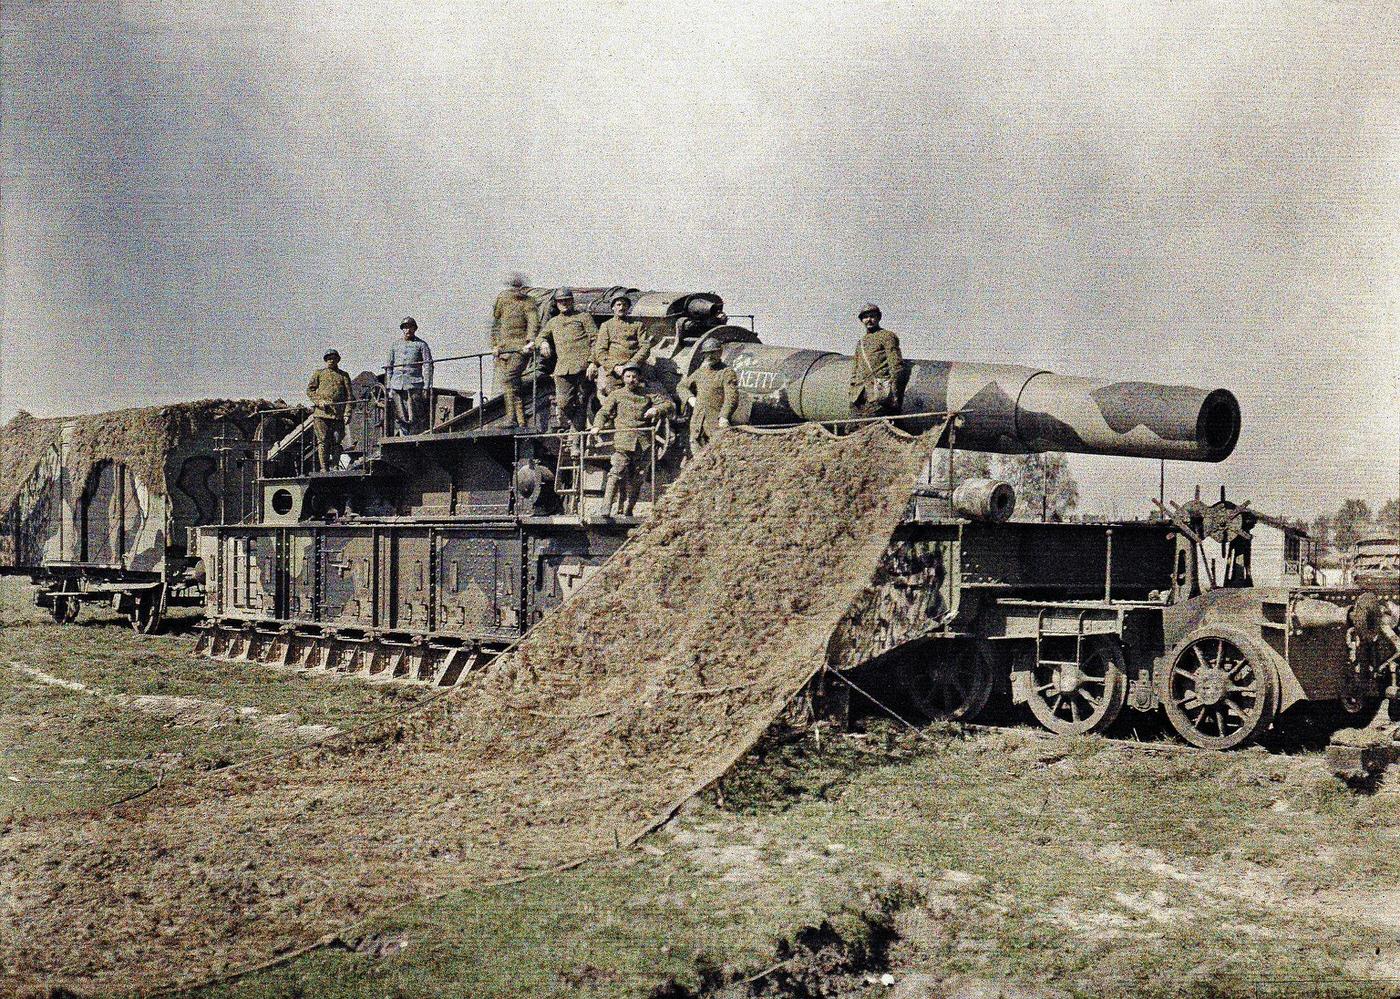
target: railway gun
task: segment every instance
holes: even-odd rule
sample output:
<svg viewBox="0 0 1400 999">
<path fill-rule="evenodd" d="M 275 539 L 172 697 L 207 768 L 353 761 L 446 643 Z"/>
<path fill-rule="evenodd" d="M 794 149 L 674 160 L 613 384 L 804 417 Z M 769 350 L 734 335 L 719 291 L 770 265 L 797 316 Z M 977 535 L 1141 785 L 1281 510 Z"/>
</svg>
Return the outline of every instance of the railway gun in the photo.
<svg viewBox="0 0 1400 999">
<path fill-rule="evenodd" d="M 112 440 L 103 459 L 81 425 L 56 421 L 29 477 L 6 501 L 0 536 L 0 571 L 29 576 L 56 621 L 72 620 L 81 601 L 111 601 L 141 631 L 154 630 L 170 605 L 203 604 L 198 649 L 214 658 L 396 682 L 459 685 L 567 598 L 647 517 L 687 460 L 684 411 L 642 433 L 642 489 L 634 516 L 613 516 L 604 507 L 610 435 L 557 428 L 548 359 L 534 355 L 523 379 L 526 428 L 510 428 L 504 397 L 490 388 L 493 357 L 474 353 L 440 358 L 421 433 L 392 432 L 382 373 L 354 377 L 340 464 L 317 471 L 312 416 L 305 406 L 209 402 L 155 440 Z M 955 476 L 956 449 L 1013 454 L 1053 451 L 1208 462 L 1227 459 L 1240 436 L 1240 407 L 1228 390 L 1073 377 L 1022 366 L 913 359 L 902 366 L 891 421 L 914 434 L 938 427 L 926 472 L 871 584 L 833 636 L 831 669 L 896 690 L 927 719 L 973 720 L 1000 689 L 1049 730 L 1067 734 L 1103 732 L 1132 712 L 1162 712 L 1184 740 L 1220 750 L 1248 744 L 1300 704 L 1360 719 L 1400 690 L 1400 583 L 1363 576 L 1347 587 L 1254 586 L 1250 570 L 1252 514 L 1247 503 L 1175 504 L 1151 520 L 1075 524 L 1012 521 L 1016 497 L 1007 483 Z M 650 389 L 669 395 L 700 365 L 699 342 L 713 337 L 739 380 L 734 423 L 771 428 L 816 421 L 842 432 L 852 427 L 849 354 L 764 344 L 752 326 L 732 322 L 717 294 L 602 287 L 575 290 L 576 307 L 602 320 L 619 294 L 651 340 L 645 375 Z M 529 288 L 542 323 L 557 311 L 554 288 Z M 820 678 L 822 705 L 839 713 L 845 687 Z"/>
<path fill-rule="evenodd" d="M 1014 496 L 1006 483 L 954 480 L 950 455 L 958 448 L 1005 453 L 1055 451 L 1214 462 L 1228 457 L 1238 440 L 1241 413 L 1227 390 L 1077 378 L 1020 366 L 911 359 L 900 377 L 898 424 L 913 433 L 949 421 L 938 443 L 949 459 L 933 458 L 875 581 L 833 640 L 833 668 L 876 672 L 894 681 L 930 719 L 972 719 L 1001 685 L 1047 729 L 1068 734 L 1105 731 L 1127 711 L 1164 711 L 1175 730 L 1196 746 L 1225 749 L 1251 742 L 1294 704 L 1319 701 L 1362 716 L 1396 683 L 1379 630 L 1361 635 L 1350 618 L 1362 590 L 1249 586 L 1249 509 L 1225 502 L 1174 508 L 1157 520 L 1088 524 L 1011 522 Z M 294 427 L 258 464 L 258 506 L 244 522 L 199 528 L 194 545 L 210 579 L 201 648 L 217 658 L 436 685 L 460 684 L 557 605 L 620 546 L 682 469 L 684 413 L 645 435 L 645 490 L 635 517 L 609 516 L 603 509 L 608 437 L 552 428 L 548 365 L 536 357 L 525 378 L 527 428 L 509 428 L 502 397 L 486 389 L 489 355 L 466 355 L 451 362 L 465 367 L 467 388 L 434 388 L 428 429 L 412 435 L 386 435 L 381 384 L 362 375 L 348 415 L 350 460 L 328 472 L 310 471 L 307 426 Z M 613 297 L 624 293 L 654 342 L 645 374 L 651 388 L 668 393 L 701 362 L 696 349 L 703 336 L 717 338 L 740 386 L 735 422 L 770 428 L 810 421 L 849 428 L 849 355 L 763 344 L 752 328 L 730 323 L 718 295 L 610 288 L 577 291 L 578 307 L 603 318 Z M 552 288 L 528 289 L 545 320 L 555 311 Z M 1216 581 L 1205 547 L 1219 542 L 1224 576 Z"/>
</svg>

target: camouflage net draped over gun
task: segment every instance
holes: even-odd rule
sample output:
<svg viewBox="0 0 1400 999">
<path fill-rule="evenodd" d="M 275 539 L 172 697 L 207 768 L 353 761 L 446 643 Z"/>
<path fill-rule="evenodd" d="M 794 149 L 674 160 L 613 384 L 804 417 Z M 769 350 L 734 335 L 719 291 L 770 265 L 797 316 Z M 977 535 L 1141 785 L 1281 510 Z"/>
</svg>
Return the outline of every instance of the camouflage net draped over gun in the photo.
<svg viewBox="0 0 1400 999">
<path fill-rule="evenodd" d="M 479 676 L 409 715 L 304 752 L 158 791 L 118 811 L 22 823 L 0 834 L 0 994 L 64 987 L 91 994 L 196 982 L 312 943 L 368 914 L 432 894 L 543 871 L 631 842 L 667 817 L 684 799 L 725 772 L 756 740 L 825 660 L 832 630 L 870 579 L 909 498 L 929 444 L 878 424 L 840 439 L 811 426 L 783 434 L 731 433 L 702 453 L 668 491 L 651 519 L 579 594 Z"/>
</svg>

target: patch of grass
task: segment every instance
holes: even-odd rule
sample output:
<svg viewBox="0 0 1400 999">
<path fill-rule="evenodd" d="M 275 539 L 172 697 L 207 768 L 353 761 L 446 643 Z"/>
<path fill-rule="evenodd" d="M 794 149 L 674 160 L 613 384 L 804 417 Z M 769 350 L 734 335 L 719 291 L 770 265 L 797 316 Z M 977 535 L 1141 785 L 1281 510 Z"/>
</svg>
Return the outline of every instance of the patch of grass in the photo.
<svg viewBox="0 0 1400 999">
<path fill-rule="evenodd" d="M 324 724 L 343 728 L 425 695 L 422 689 L 373 686 L 347 679 L 312 679 L 255 665 L 218 663 L 194 655 L 192 635 L 141 636 L 120 624 L 82 621 L 75 625 L 31 624 L 0 629 L 0 820 L 90 807 L 120 798 L 145 787 L 157 779 L 225 765 L 238 759 L 292 745 L 294 739 L 242 721 L 206 727 L 182 724 L 113 700 L 124 694 L 198 698 L 238 708 L 251 706 L 263 715 L 287 714 L 295 724 Z M 26 668 L 88 688 L 86 693 L 43 682 L 22 669 Z"/>
</svg>

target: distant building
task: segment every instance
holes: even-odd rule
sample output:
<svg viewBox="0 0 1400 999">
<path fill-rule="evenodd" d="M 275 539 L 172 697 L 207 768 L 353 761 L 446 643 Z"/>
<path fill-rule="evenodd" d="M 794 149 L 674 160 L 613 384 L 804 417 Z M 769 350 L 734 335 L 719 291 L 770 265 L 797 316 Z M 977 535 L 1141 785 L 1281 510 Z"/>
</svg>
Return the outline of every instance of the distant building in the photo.
<svg viewBox="0 0 1400 999">
<path fill-rule="evenodd" d="M 1257 519 L 1250 533 L 1252 537 L 1251 554 L 1251 574 L 1255 586 L 1324 585 L 1319 572 L 1316 544 L 1305 529 L 1280 518 L 1251 509 L 1250 513 Z"/>
</svg>

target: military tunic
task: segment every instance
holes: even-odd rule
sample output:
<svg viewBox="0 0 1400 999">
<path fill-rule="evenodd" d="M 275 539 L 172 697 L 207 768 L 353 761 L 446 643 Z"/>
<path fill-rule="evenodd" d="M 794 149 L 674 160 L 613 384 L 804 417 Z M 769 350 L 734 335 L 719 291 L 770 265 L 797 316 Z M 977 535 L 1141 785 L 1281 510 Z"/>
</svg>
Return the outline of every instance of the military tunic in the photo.
<svg viewBox="0 0 1400 999">
<path fill-rule="evenodd" d="M 540 331 L 539 340 L 550 343 L 555 355 L 554 379 L 556 423 L 560 426 L 582 429 L 584 422 L 586 371 L 591 359 L 598 328 L 591 315 L 575 311 L 567 314 L 560 313 L 551 318 Z"/>
<path fill-rule="evenodd" d="M 860 416 L 872 416 L 895 411 L 898 407 L 899 380 L 902 374 L 903 362 L 898 336 L 893 332 L 882 327 L 864 334 L 854 355 L 849 386 L 849 398 L 853 414 Z M 874 382 L 881 379 L 891 382 L 891 392 L 885 399 L 877 398 L 872 390 Z"/>
<path fill-rule="evenodd" d="M 652 339 L 641 323 L 613 317 L 603 323 L 595 340 L 592 358 L 600 367 L 598 378 L 600 399 L 622 384 L 615 370 L 629 363 L 645 365 L 652 345 Z"/>
<path fill-rule="evenodd" d="M 343 420 L 344 414 L 344 404 L 349 402 L 351 397 L 351 382 L 347 373 L 337 369 L 322 368 L 313 372 L 307 390 L 307 395 L 312 402 L 314 415 L 320 419 Z"/>
<path fill-rule="evenodd" d="M 703 365 L 681 383 L 682 392 L 695 395 L 690 424 L 690 439 L 693 453 L 723 432 L 720 420 L 731 421 L 738 402 L 738 383 L 736 371 L 727 366 L 713 368 Z"/>
<path fill-rule="evenodd" d="M 673 411 L 674 405 L 659 394 L 641 392 L 629 389 L 624 385 L 609 394 L 596 416 L 593 425 L 596 430 L 614 430 L 613 445 L 615 452 L 634 452 L 643 446 L 643 432 L 652 426 L 652 422 L 645 417 L 645 412 L 656 406 L 659 416 Z"/>
</svg>

